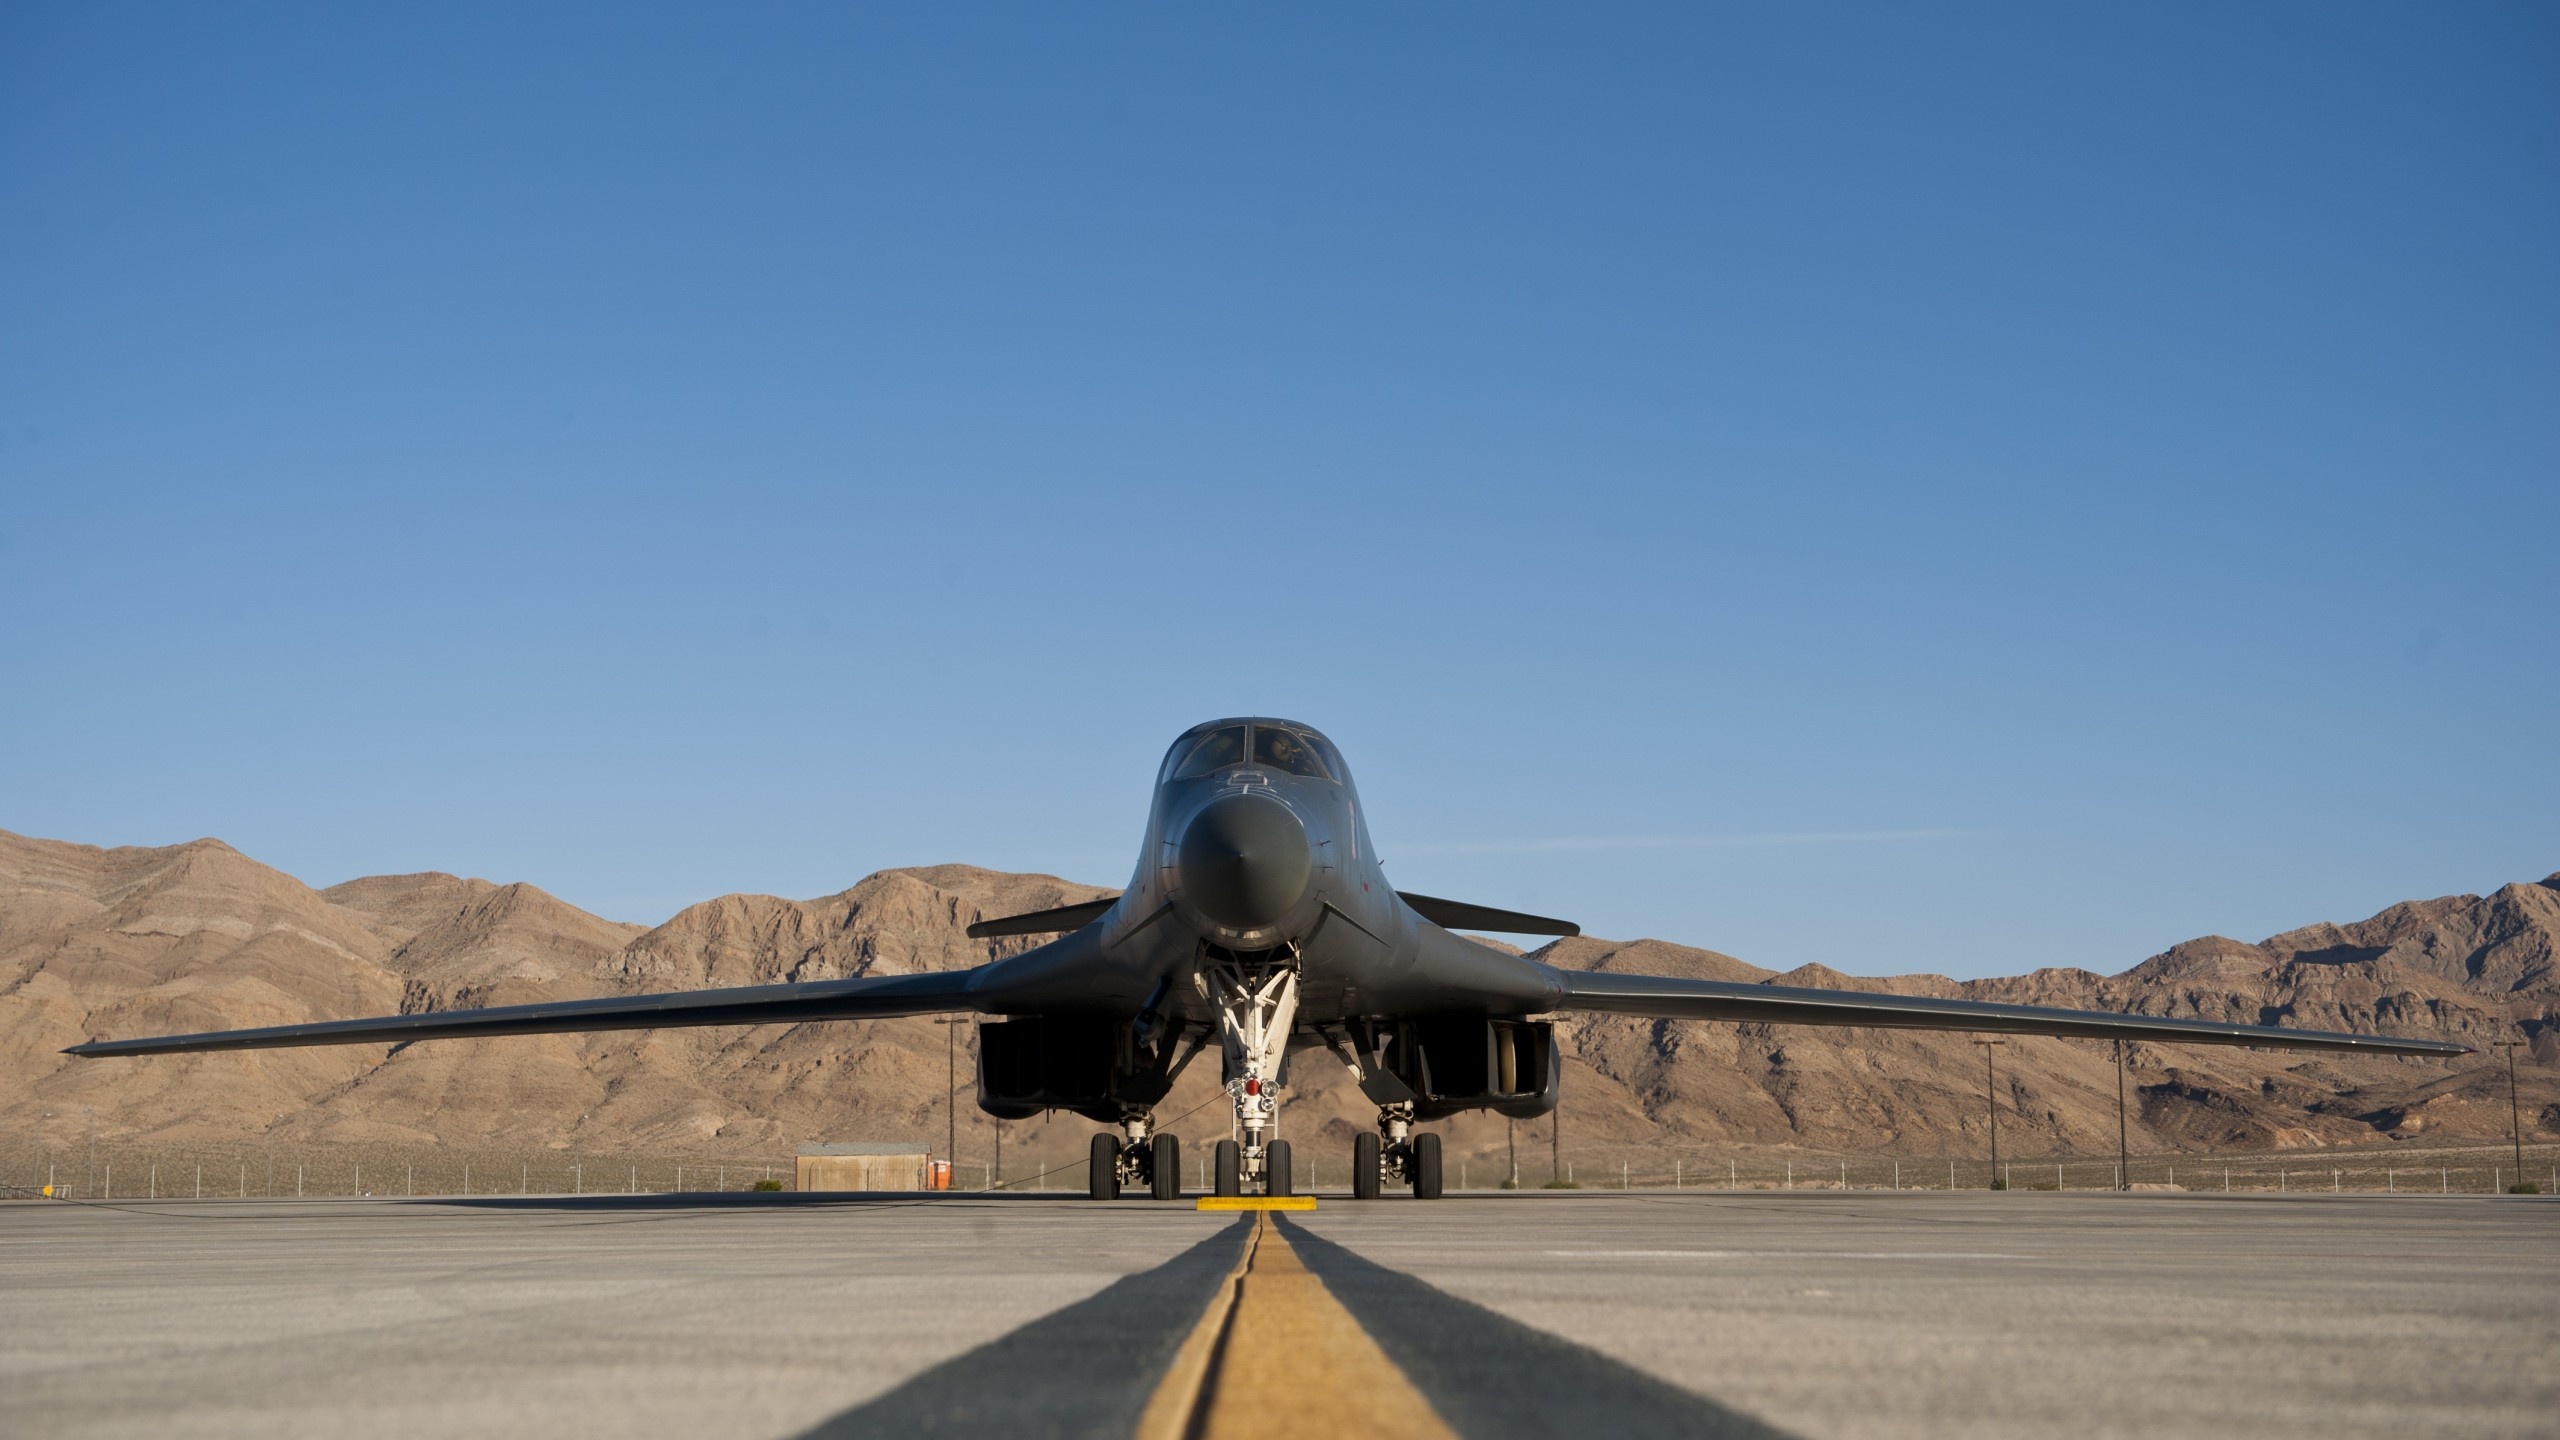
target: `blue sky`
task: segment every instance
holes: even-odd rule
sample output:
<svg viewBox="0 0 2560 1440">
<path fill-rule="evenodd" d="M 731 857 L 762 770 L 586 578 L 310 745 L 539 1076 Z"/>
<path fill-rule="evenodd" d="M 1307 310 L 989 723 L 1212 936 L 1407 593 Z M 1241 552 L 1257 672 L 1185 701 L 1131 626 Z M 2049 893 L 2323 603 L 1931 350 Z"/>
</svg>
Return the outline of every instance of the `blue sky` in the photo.
<svg viewBox="0 0 2560 1440">
<path fill-rule="evenodd" d="M 313 882 L 428 867 L 530 882 L 640 922 L 725 890 L 826 894 L 877 867 L 956 860 L 1121 882 L 1161 748 L 1203 717 L 1279 712 L 1321 725 L 1349 752 L 1393 878 L 1413 888 L 1726 950 L 1765 965 L 1980 975 L 2062 963 L 2114 971 L 2188 935 L 2264 933 L 2560 869 L 2560 20 L 2548 6 L 2289 6 L 1176 10 L 1131 8 L 9 6 L 0 43 L 0 828 L 111 845 L 217 836 Z"/>
</svg>

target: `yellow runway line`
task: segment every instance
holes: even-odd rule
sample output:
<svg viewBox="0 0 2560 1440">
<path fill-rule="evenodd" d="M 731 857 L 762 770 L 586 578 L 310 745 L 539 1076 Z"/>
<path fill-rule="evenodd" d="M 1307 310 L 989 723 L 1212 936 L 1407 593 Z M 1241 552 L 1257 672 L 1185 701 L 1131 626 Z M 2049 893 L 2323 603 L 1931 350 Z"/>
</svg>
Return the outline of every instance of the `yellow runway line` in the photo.
<svg viewBox="0 0 2560 1440">
<path fill-rule="evenodd" d="M 1244 1250 L 1185 1340 L 1142 1413 L 1134 1434 L 1136 1440 L 1183 1440 L 1189 1432 L 1191 1419 L 1200 1403 L 1210 1364 L 1225 1333 L 1239 1283 L 1249 1268 L 1268 1223 L 1258 1214 Z"/>
<path fill-rule="evenodd" d="M 1311 1211 L 1317 1208 L 1316 1198 L 1310 1196 L 1288 1196 L 1274 1197 L 1240 1196 L 1236 1197 L 1202 1197 L 1196 1200 L 1195 1207 L 1197 1211 Z"/>
<path fill-rule="evenodd" d="M 1136 1440 L 1175 1440 L 1193 1433 L 1207 1440 L 1243 1440 L 1337 1434 L 1455 1440 L 1453 1432 L 1359 1324 L 1306 1268 L 1267 1218 L 1257 1213 L 1247 1251 L 1183 1346 L 1141 1417 Z"/>
</svg>

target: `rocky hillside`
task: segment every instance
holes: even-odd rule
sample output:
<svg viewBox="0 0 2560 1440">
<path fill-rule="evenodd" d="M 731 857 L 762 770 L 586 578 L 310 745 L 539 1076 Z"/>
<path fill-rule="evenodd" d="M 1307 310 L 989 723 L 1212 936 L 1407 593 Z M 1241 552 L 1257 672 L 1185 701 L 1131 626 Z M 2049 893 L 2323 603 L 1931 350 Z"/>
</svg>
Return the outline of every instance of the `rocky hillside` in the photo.
<svg viewBox="0 0 2560 1440">
<path fill-rule="evenodd" d="M 929 1020 L 549 1037 L 75 1062 L 57 1052 L 77 1040 L 594 995 L 959 968 L 1029 947 L 1028 939 L 967 940 L 971 921 L 1108 894 L 1058 879 L 951 865 L 883 872 L 820 900 L 734 895 L 702 902 L 652 930 L 601 920 L 532 887 L 433 874 L 371 877 L 316 891 L 211 839 L 165 848 L 101 849 L 0 834 L 0 1131 L 65 1144 L 86 1126 L 126 1143 L 268 1142 L 769 1153 L 811 1140 L 942 1134 L 947 1032 Z M 2216 937 L 2187 942 L 2114 977 L 2063 969 L 1987 981 L 1852 978 L 1815 967 L 1777 975 L 1726 955 L 1653 941 L 1566 940 L 1538 953 L 1556 965 L 1988 998 L 2482 1040 L 2530 1034 L 2529 1101 L 2541 1126 L 2558 1131 L 2560 877 L 2489 894 L 2407 903 L 2352 925 L 2315 925 L 2252 945 Z M 1712 1152 L 1792 1146 L 1916 1156 L 1974 1152 L 1982 1122 L 1980 1054 L 1961 1035 L 1830 1031 L 1595 1018 L 1568 1024 L 1568 1143 Z M 2503 1074 L 2484 1061 L 2353 1060 L 2142 1045 L 2132 1051 L 2144 1150 L 2258 1149 L 2504 1134 Z M 2114 1145 L 2114 1075 L 2109 1050 L 2087 1041 L 2013 1040 L 2001 1059 L 2005 1141 L 2021 1153 L 2108 1153 Z M 1343 1148 L 1368 1118 L 1336 1066 L 1300 1056 L 1289 1129 Z M 1089 1127 L 1073 1120 L 1007 1126 L 1008 1154 L 1069 1156 Z M 1210 1063 L 1186 1076 L 1170 1110 L 1205 1106 L 1180 1128 L 1197 1137 L 1221 1130 Z M 1504 1122 L 1478 1117 L 1450 1127 L 1462 1153 L 1498 1144 Z M 993 1133 L 963 1094 L 961 1153 L 983 1158 Z"/>
<path fill-rule="evenodd" d="M 2520 1034 L 2532 1039 L 2530 1099 L 2543 1127 L 2559 1132 L 2560 990 L 2552 959 L 2560 934 L 2560 875 L 2488 894 L 2404 903 L 2355 925 L 2317 925 L 2252 944 L 2212 936 L 2183 943 L 2114 977 L 2064 968 L 1963 983 L 1936 976 L 1851 977 L 1813 966 L 1780 975 L 1723 955 L 1653 942 L 1562 941 L 1538 953 L 1555 965 L 1930 995 L 2460 1039 L 2476 1045 Z M 1630 1141 L 1664 1131 L 1696 1140 L 1929 1153 L 1980 1147 L 1983 1058 L 1964 1035 L 1901 1031 L 1855 1032 L 1592 1018 L 1574 1026 L 1572 1061 L 1592 1072 L 1576 1107 L 1586 1128 Z M 2445 1136 L 2491 1138 L 2507 1132 L 2503 1073 L 2487 1057 L 2462 1061 L 2305 1057 L 2281 1052 L 2133 1045 L 2128 1062 L 2141 1110 L 2137 1148 L 2164 1151 L 2267 1149 Z M 2115 1143 L 2113 1050 L 2102 1042 L 2011 1037 L 1998 1062 L 2004 1126 L 2021 1153 L 2106 1153 Z"/>
<path fill-rule="evenodd" d="M 159 1033 L 618 993 L 956 968 L 1027 948 L 1029 940 L 969 941 L 962 932 L 975 919 L 1108 894 L 1060 880 L 948 866 L 880 873 L 839 894 L 805 902 L 736 894 L 694 906 L 653 930 L 601 920 L 534 888 L 435 874 L 369 877 L 318 892 L 211 839 L 167 848 L 100 849 L 0 834 L 0 1130 L 23 1136 L 46 1124 L 58 1144 L 95 1126 L 108 1139 L 178 1143 L 271 1139 L 309 1144 L 570 1146 L 659 1150 L 771 1149 L 852 1132 L 914 1134 L 943 1129 L 944 1033 L 927 1019 L 833 1026 L 532 1037 L 496 1043 L 360 1046 L 80 1063 L 56 1052 L 88 1035 Z"/>
</svg>

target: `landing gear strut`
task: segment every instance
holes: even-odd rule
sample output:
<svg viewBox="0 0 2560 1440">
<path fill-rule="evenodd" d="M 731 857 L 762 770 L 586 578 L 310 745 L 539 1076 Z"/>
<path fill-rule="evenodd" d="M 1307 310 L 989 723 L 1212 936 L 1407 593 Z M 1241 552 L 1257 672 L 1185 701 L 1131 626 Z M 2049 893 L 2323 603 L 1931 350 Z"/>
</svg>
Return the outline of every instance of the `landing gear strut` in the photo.
<svg viewBox="0 0 2560 1440">
<path fill-rule="evenodd" d="M 1410 1186 L 1416 1199 L 1435 1200 L 1443 1196 L 1441 1141 L 1437 1134 L 1413 1131 L 1412 1105 L 1398 1102 L 1380 1107 L 1377 1134 L 1363 1134 L 1355 1139 L 1352 1170 L 1354 1199 L 1376 1199 L 1388 1179 Z"/>
<path fill-rule="evenodd" d="M 1218 1010 L 1226 1079 L 1239 1139 L 1221 1142 L 1216 1150 L 1217 1188 L 1219 1195 L 1290 1193 L 1288 1146 L 1271 1138 L 1282 1067 L 1298 1001 L 1298 977 L 1294 968 L 1273 968 L 1256 975 L 1237 964 L 1222 964 L 1197 971 L 1202 990 Z"/>
<path fill-rule="evenodd" d="M 1356 1136 L 1352 1168 L 1354 1199 L 1376 1199 L 1388 1181 L 1409 1186 L 1417 1199 L 1440 1199 L 1443 1193 L 1440 1136 L 1414 1130 L 1417 1094 L 1385 1055 L 1391 1036 L 1375 1023 L 1356 1022 L 1320 1027 L 1327 1045 L 1346 1065 L 1363 1094 L 1379 1105 L 1376 1133 Z"/>
<path fill-rule="evenodd" d="M 1088 1167 L 1089 1197 L 1098 1200 L 1118 1199 L 1123 1187 L 1146 1187 L 1153 1200 L 1180 1199 L 1180 1143 L 1174 1135 L 1152 1134 L 1152 1116 L 1139 1115 L 1123 1118 L 1121 1138 L 1102 1131 L 1091 1138 Z"/>
</svg>

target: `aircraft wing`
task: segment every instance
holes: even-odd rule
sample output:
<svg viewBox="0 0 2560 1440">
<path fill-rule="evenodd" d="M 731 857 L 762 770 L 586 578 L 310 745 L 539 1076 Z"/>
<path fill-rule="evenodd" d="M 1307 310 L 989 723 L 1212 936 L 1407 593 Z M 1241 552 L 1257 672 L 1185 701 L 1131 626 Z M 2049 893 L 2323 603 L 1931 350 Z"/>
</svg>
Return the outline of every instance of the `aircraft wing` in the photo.
<svg viewBox="0 0 2560 1440">
<path fill-rule="evenodd" d="M 2141 1015 L 1923 997 L 1661 977 L 1558 970 L 1565 992 L 1556 1010 L 1776 1024 L 1943 1030 L 2440 1057 L 2473 1053 L 2472 1047 L 2457 1043 Z"/>
<path fill-rule="evenodd" d="M 153 1054 L 571 1032 L 885 1018 L 977 1009 L 971 990 L 977 971 L 967 970 L 565 1001 L 86 1043 L 63 1052 L 89 1058 Z"/>
</svg>

